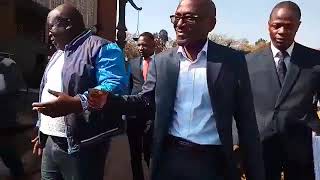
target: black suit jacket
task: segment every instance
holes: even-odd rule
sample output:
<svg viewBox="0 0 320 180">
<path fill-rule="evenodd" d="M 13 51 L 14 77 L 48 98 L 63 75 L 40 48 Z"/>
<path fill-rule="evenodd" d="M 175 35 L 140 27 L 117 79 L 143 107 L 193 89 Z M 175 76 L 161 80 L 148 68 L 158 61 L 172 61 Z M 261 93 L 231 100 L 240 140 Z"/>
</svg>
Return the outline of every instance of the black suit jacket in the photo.
<svg viewBox="0 0 320 180">
<path fill-rule="evenodd" d="M 132 59 L 128 61 L 128 63 L 130 71 L 130 92 L 131 90 L 130 94 L 134 95 L 137 94 L 142 91 L 142 87 L 144 83 L 144 79 L 142 74 L 142 70 L 141 68 L 143 60 L 141 57 L 137 57 L 137 58 Z"/>
<path fill-rule="evenodd" d="M 129 85 L 130 89 L 130 93 L 131 95 L 135 95 L 141 92 L 142 92 L 142 87 L 145 81 L 144 80 L 142 72 L 142 65 L 143 61 L 142 57 L 138 57 L 128 61 L 128 63 L 130 71 L 130 79 L 129 77 L 130 83 Z M 144 124 L 146 121 L 154 119 L 154 110 L 152 106 L 149 106 L 141 110 L 141 112 L 136 112 L 133 117 L 134 117 L 140 121 Z M 143 127 L 140 128 L 144 128 L 144 125 Z"/>
<path fill-rule="evenodd" d="M 246 62 L 243 54 L 236 51 L 209 41 L 207 59 L 207 82 L 209 90 L 210 99 L 216 113 L 216 123 L 218 132 L 224 151 L 227 164 L 227 173 L 230 180 L 240 180 L 239 172 L 237 171 L 235 159 L 233 152 L 232 127 L 232 116 L 234 116 L 238 127 L 240 143 L 245 159 L 244 163 L 247 171 L 247 178 L 250 180 L 265 180 L 264 173 L 260 141 L 254 110 L 252 96 Z M 148 77 L 143 87 L 143 91 L 139 95 L 118 97 L 111 97 L 108 102 L 107 106 L 127 111 L 127 113 L 134 113 L 138 108 L 155 105 L 156 109 L 154 128 L 154 138 L 151 176 L 153 180 L 157 175 L 159 166 L 161 166 L 164 140 L 172 123 L 172 117 L 176 95 L 177 83 L 179 72 L 179 57 L 177 53 L 177 47 L 156 56 L 149 71 Z"/>
<path fill-rule="evenodd" d="M 310 155 L 311 143 L 311 128 L 315 131 L 319 131 L 319 121 L 316 112 L 316 105 L 314 102 L 314 96 L 320 91 L 320 52 L 306 47 L 297 43 L 295 43 L 288 68 L 284 83 L 281 89 L 278 78 L 270 45 L 260 51 L 250 54 L 246 56 L 249 71 L 254 101 L 256 115 L 259 128 L 262 139 L 267 139 L 276 134 L 285 134 L 288 138 L 289 150 L 289 154 L 292 158 L 301 162 L 306 162 L 310 160 L 312 153 Z"/>
</svg>

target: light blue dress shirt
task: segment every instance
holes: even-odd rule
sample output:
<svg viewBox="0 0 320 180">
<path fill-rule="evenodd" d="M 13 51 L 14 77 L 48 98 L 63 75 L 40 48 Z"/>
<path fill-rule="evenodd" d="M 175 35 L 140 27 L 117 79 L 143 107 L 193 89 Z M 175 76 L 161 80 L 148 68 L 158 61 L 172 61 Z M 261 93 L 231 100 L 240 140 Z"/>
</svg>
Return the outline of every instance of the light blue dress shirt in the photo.
<svg viewBox="0 0 320 180">
<path fill-rule="evenodd" d="M 177 52 L 180 56 L 180 66 L 174 110 L 172 126 L 169 129 L 169 134 L 185 139 L 198 144 L 207 145 L 220 145 L 221 143 L 216 126 L 214 107 L 212 107 L 207 84 L 207 58 L 208 40 L 199 53 L 195 62 L 188 59 L 182 47 L 179 47 Z"/>
</svg>

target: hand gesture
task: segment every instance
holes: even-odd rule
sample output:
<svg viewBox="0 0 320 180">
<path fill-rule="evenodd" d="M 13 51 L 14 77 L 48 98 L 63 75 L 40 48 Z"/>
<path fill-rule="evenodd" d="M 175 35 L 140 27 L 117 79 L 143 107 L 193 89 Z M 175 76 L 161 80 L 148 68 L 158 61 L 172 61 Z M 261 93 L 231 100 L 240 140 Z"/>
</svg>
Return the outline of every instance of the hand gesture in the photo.
<svg viewBox="0 0 320 180">
<path fill-rule="evenodd" d="M 65 116 L 72 113 L 79 113 L 83 111 L 83 110 L 80 99 L 77 95 L 73 97 L 68 95 L 62 92 L 57 92 L 49 89 L 48 92 L 53 95 L 57 97 L 58 98 L 52 101 L 40 103 L 34 103 L 32 104 L 33 110 L 35 110 L 45 115 L 49 116 L 53 118 L 58 117 Z"/>
<path fill-rule="evenodd" d="M 39 139 L 38 131 L 38 127 L 37 127 L 32 131 L 34 131 L 32 137 L 31 143 L 33 144 L 33 151 L 32 151 L 34 155 L 41 156 L 43 151 L 43 150 L 40 144 Z"/>
</svg>

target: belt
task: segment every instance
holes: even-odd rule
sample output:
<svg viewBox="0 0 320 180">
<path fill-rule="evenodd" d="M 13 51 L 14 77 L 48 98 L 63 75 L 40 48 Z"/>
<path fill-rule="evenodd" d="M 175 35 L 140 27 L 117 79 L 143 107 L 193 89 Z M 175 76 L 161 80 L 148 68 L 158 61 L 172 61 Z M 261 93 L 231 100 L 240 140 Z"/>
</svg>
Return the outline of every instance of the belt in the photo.
<svg viewBox="0 0 320 180">
<path fill-rule="evenodd" d="M 212 151 L 215 152 L 222 152 L 222 146 L 220 145 L 203 145 L 192 142 L 182 138 L 170 135 L 168 135 L 165 140 L 165 146 L 168 148 L 176 148 L 185 149 L 196 152 Z"/>
</svg>

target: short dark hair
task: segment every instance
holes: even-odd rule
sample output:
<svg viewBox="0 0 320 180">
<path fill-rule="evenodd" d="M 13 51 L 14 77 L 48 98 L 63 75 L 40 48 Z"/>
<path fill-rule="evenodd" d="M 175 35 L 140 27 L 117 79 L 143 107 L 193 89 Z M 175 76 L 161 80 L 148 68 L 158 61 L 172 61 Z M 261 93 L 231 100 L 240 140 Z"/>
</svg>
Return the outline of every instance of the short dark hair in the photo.
<svg viewBox="0 0 320 180">
<path fill-rule="evenodd" d="M 143 37 L 147 37 L 154 41 L 154 39 L 155 39 L 153 34 L 149 32 L 144 32 L 138 36 L 140 37 L 138 38 Z"/>
<path fill-rule="evenodd" d="M 291 10 L 295 13 L 297 18 L 300 20 L 301 18 L 301 11 L 299 6 L 295 3 L 291 1 L 283 1 L 279 3 L 273 8 L 271 13 L 269 19 L 271 19 L 274 12 L 279 9 L 282 8 L 286 8 Z"/>
</svg>

